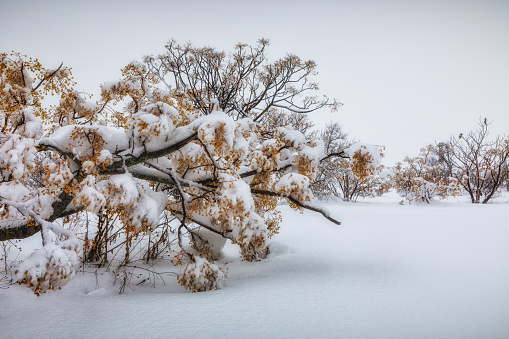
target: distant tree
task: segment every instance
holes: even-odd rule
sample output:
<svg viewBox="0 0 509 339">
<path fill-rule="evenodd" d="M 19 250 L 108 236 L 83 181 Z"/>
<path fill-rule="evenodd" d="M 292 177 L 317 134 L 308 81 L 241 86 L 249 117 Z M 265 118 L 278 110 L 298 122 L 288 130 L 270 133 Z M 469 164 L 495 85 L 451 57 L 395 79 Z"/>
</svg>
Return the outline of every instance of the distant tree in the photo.
<svg viewBox="0 0 509 339">
<path fill-rule="evenodd" d="M 290 126 L 279 126 L 259 123 L 275 117 L 271 110 L 282 109 L 304 112 L 331 104 L 309 97 L 297 105 L 297 95 L 318 88 L 306 79 L 314 70 L 314 64 L 290 55 L 273 64 L 264 64 L 266 41 L 261 41 L 259 47 L 252 49 L 240 44 L 229 59 L 210 49 L 200 49 L 169 44 L 167 57 L 148 59 L 148 65 L 134 62 L 123 68 L 121 80 L 104 84 L 100 101 L 91 104 L 84 95 L 74 91 L 70 70 L 61 66 L 55 70 L 45 69 L 39 62 L 17 54 L 0 54 L 0 241 L 25 238 L 40 232 L 43 245 L 17 268 L 17 281 L 30 287 L 37 294 L 63 286 L 73 275 L 81 253 L 90 260 L 108 260 L 108 254 L 123 248 L 126 264 L 143 234 L 151 234 L 145 259 L 158 255 L 162 243 L 179 252 L 172 259 L 184 268 L 177 278 L 182 285 L 194 291 L 203 291 L 220 287 L 225 277 L 223 270 L 214 263 L 227 239 L 237 245 L 246 261 L 262 258 L 267 254 L 267 240 L 277 232 L 280 217 L 275 207 L 280 198 L 286 199 L 295 209 L 308 209 L 320 213 L 331 222 L 340 223 L 313 203 L 313 194 L 308 184 L 314 180 L 319 162 L 324 157 L 323 144 L 319 139 L 310 139 Z M 69 223 L 74 223 L 77 229 L 88 227 L 87 218 L 80 218 L 82 211 L 98 216 L 97 234 L 93 237 L 78 238 L 75 231 L 69 229 Z M 369 150 L 353 153 L 354 172 L 361 176 L 372 169 Z M 157 85 L 170 70 L 174 73 L 177 88 L 161 89 Z M 41 103 L 41 97 L 56 93 L 61 99 L 57 106 L 46 108 Z M 174 229 L 160 228 L 169 220 L 177 224 Z M 203 63 L 217 67 L 200 74 Z M 207 81 L 208 76 L 218 79 L 219 83 Z"/>
<path fill-rule="evenodd" d="M 355 201 L 360 197 L 372 197 L 379 193 L 385 192 L 388 187 L 378 176 L 383 167 L 378 165 L 380 158 L 383 154 L 381 149 L 371 146 L 369 152 L 366 146 L 352 141 L 348 139 L 348 135 L 342 129 L 340 123 L 329 123 L 320 134 L 325 146 L 325 151 L 328 156 L 322 159 L 318 167 L 318 171 L 316 179 L 312 186 L 313 192 L 319 197 L 324 198 L 332 195 L 347 201 Z M 369 169 L 363 166 L 368 162 L 370 165 Z"/>
<path fill-rule="evenodd" d="M 506 189 L 509 193 L 509 175 L 507 175 L 505 179 L 504 184 L 506 185 Z M 504 169 L 503 170 L 508 173 L 509 173 L 509 163 L 507 163 L 504 167 Z M 508 143 L 507 139 L 505 142 Z"/>
<path fill-rule="evenodd" d="M 397 163 L 392 170 L 392 184 L 396 189 L 399 194 L 405 197 L 410 201 L 423 201 L 429 204 L 434 197 L 444 198 L 458 194 L 462 191 L 458 181 L 454 178 L 450 177 L 451 173 L 447 165 L 443 160 L 443 144 L 439 146 L 429 145 L 421 149 L 419 155 L 413 158 L 409 157 L 405 158 L 403 163 Z"/>
<path fill-rule="evenodd" d="M 461 133 L 458 137 L 452 136 L 444 148 L 442 160 L 450 169 L 453 177 L 456 178 L 465 191 L 469 194 L 472 203 L 487 203 L 494 195 L 508 177 L 509 173 L 509 169 L 507 165 L 509 161 L 509 139 L 498 136 L 491 142 L 488 137 L 489 133 L 488 128 L 490 124 L 486 119 L 479 121 L 477 130 L 466 133 Z"/>
</svg>

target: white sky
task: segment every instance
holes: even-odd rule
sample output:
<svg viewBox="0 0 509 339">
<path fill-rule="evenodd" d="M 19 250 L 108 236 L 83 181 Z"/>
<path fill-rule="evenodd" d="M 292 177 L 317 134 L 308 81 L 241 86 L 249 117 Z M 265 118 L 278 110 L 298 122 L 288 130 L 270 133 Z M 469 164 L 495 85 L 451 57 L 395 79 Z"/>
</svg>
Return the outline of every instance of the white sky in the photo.
<svg viewBox="0 0 509 339">
<path fill-rule="evenodd" d="M 162 53 L 165 42 L 170 39 L 229 50 L 238 42 L 254 43 L 262 37 L 272 40 L 268 58 L 274 60 L 288 52 L 317 61 L 320 74 L 317 79 L 323 93 L 336 98 L 345 105 L 336 113 L 320 112 L 312 116 L 319 128 L 332 119 L 341 122 L 350 135 L 363 141 L 386 146 L 386 164 L 390 165 L 408 155 L 415 155 L 422 146 L 475 128 L 478 118 L 482 116 L 494 121 L 491 127 L 492 135 L 509 134 L 509 1 L 469 0 L 447 1 L 344 1 L 336 0 L 292 1 L 262 0 L 240 1 L 173 0 L 101 1 L 89 0 L 46 1 L 0 0 L 0 51 L 9 52 L 13 50 L 38 58 L 46 67 L 56 67 L 62 62 L 71 67 L 80 90 L 96 94 L 101 83 L 119 78 L 121 68 L 131 60 L 140 60 L 144 54 Z"/>
</svg>

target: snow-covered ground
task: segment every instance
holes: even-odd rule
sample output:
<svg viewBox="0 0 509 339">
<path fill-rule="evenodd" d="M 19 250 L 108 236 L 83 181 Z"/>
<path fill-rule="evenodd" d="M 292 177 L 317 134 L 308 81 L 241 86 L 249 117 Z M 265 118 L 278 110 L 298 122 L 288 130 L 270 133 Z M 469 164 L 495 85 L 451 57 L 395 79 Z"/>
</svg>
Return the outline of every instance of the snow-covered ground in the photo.
<svg viewBox="0 0 509 339">
<path fill-rule="evenodd" d="M 252 263 L 242 262 L 233 246 L 227 248 L 224 261 L 228 261 L 229 279 L 225 289 L 202 293 L 189 293 L 177 285 L 176 278 L 170 274 L 163 275 L 166 285 L 157 279 L 155 288 L 148 282 L 137 285 L 143 278 L 133 277 L 130 286 L 123 295 L 118 295 L 118 285 L 112 286 L 113 276 L 106 274 L 80 273 L 60 291 L 47 293 L 37 299 L 27 287 L 15 286 L 0 291 L 0 337 L 5 338 L 320 338 L 509 338 L 509 196 L 502 197 L 487 205 L 471 205 L 464 199 L 430 204 L 399 205 L 401 198 L 390 195 L 356 203 L 326 203 L 332 214 L 342 219 L 342 226 L 336 226 L 313 212 L 297 213 L 285 205 L 280 206 L 284 219 L 280 233 L 273 239 L 271 256 L 266 260 Z M 176 271 L 170 264 L 158 267 L 159 271 Z"/>
</svg>

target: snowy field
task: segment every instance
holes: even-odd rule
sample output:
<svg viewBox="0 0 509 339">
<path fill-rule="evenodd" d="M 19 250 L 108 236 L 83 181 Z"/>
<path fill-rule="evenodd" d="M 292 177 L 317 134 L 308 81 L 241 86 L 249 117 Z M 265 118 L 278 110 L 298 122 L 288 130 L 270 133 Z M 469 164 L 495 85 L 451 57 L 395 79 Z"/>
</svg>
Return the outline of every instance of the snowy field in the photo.
<svg viewBox="0 0 509 339">
<path fill-rule="evenodd" d="M 183 290 L 171 274 L 164 275 L 165 286 L 160 279 L 153 288 L 149 282 L 137 285 L 144 277 L 135 277 L 124 295 L 118 295 L 118 285 L 112 286 L 113 276 L 106 274 L 80 273 L 60 291 L 47 293 L 37 299 L 27 287 L 15 286 L 0 291 L 0 338 L 331 338 L 509 338 L 509 196 L 498 198 L 490 205 L 473 205 L 463 201 L 436 201 L 432 205 L 412 204 L 399 205 L 400 197 L 390 196 L 354 203 L 331 202 L 326 204 L 332 214 L 340 218 L 344 225 L 336 226 L 313 212 L 297 213 L 284 205 L 280 207 L 284 218 L 280 234 L 274 238 L 269 259 L 252 263 L 241 262 L 234 247 L 228 247 L 224 259 L 228 264 L 230 278 L 225 289 L 203 293 L 190 293 Z M 172 265 L 157 268 L 162 271 L 175 271 Z"/>
</svg>

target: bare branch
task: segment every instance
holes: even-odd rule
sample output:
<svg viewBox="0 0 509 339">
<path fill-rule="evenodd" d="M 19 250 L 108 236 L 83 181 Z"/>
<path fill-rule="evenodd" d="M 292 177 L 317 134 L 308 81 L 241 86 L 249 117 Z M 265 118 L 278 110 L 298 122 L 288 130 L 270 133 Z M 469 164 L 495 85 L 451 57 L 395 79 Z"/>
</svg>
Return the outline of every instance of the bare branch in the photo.
<svg viewBox="0 0 509 339">
<path fill-rule="evenodd" d="M 303 208 L 322 214 L 326 219 L 332 222 L 337 225 L 341 225 L 341 222 L 335 219 L 330 216 L 329 212 L 324 209 L 312 204 L 308 202 L 303 202 L 298 200 L 291 196 L 285 196 L 280 194 L 276 192 L 270 191 L 251 188 L 251 192 L 254 194 L 266 195 L 268 196 L 283 197 L 287 199 L 296 205 Z"/>
</svg>

